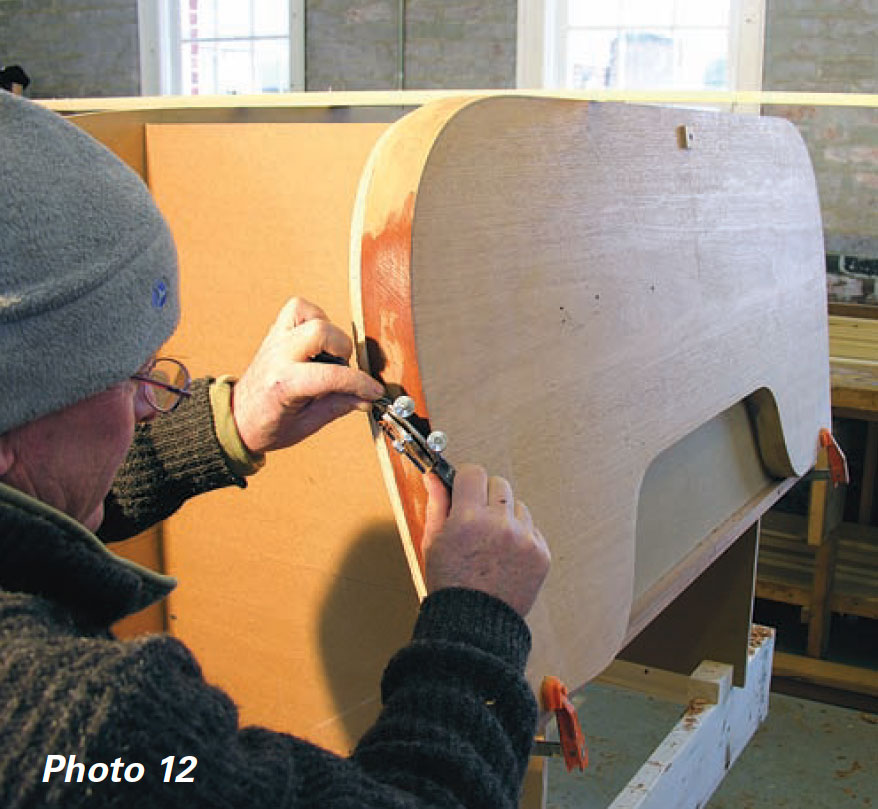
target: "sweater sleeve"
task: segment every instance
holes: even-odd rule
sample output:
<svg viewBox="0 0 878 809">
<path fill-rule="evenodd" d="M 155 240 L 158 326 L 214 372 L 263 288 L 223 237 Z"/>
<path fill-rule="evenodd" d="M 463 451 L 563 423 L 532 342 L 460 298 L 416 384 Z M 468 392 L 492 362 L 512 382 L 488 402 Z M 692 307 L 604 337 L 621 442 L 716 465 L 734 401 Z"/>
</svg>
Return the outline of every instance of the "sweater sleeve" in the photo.
<svg viewBox="0 0 878 809">
<path fill-rule="evenodd" d="M 225 693 L 206 684 L 193 657 L 179 641 L 161 635 L 122 644 L 78 671 L 75 693 L 51 691 L 64 702 L 53 711 L 53 753 L 68 755 L 75 750 L 61 743 L 68 732 L 80 762 L 138 762 L 144 774 L 136 783 L 67 784 L 60 778 L 32 784 L 36 793 L 72 807 L 87 796 L 90 809 L 121 805 L 203 808 L 234 807 L 285 809 L 516 809 L 536 722 L 536 703 L 522 673 L 531 640 L 526 624 L 507 605 L 479 592 L 444 589 L 425 600 L 410 644 L 397 654 L 387 668 L 382 685 L 383 711 L 351 756 L 345 759 L 287 734 L 252 727 L 239 729 L 236 708 Z M 179 782 L 176 777 L 189 765 L 191 781 Z M 68 720 L 75 723 L 65 730 L 59 726 Z"/>
<path fill-rule="evenodd" d="M 192 385 L 192 396 L 184 400 L 174 412 L 162 415 L 137 427 L 131 449 L 119 470 L 110 493 L 105 501 L 105 518 L 97 534 L 105 543 L 129 538 L 171 515 L 189 498 L 198 494 L 230 485 L 247 486 L 244 478 L 234 472 L 217 436 L 212 415 L 210 391 L 211 379 L 198 379 Z"/>
</svg>

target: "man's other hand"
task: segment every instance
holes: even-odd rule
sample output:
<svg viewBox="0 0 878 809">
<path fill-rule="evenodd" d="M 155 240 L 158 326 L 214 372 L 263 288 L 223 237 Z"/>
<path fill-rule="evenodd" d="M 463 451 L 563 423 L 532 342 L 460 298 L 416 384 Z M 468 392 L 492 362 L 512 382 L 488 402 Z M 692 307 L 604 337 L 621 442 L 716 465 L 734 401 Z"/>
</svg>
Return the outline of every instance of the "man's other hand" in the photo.
<svg viewBox="0 0 878 809">
<path fill-rule="evenodd" d="M 431 474 L 424 477 L 428 498 L 423 545 L 426 585 L 429 593 L 448 587 L 461 587 L 483 591 L 504 601 L 524 617 L 530 611 L 549 569 L 550 554 L 545 540 L 534 524 L 527 506 L 515 498 L 508 482 L 500 477 L 489 477 L 482 466 L 462 465 L 457 470 L 452 497 L 437 477 Z"/>
<path fill-rule="evenodd" d="M 384 393 L 381 384 L 365 373 L 342 365 L 313 362 L 312 358 L 324 352 L 347 361 L 352 354 L 353 344 L 349 336 L 330 321 L 321 308 L 301 298 L 293 298 L 284 306 L 249 366 L 232 390 L 232 411 L 241 439 L 252 453 L 262 453 L 291 446 L 317 431 L 328 423 L 358 408 L 363 409 Z"/>
</svg>

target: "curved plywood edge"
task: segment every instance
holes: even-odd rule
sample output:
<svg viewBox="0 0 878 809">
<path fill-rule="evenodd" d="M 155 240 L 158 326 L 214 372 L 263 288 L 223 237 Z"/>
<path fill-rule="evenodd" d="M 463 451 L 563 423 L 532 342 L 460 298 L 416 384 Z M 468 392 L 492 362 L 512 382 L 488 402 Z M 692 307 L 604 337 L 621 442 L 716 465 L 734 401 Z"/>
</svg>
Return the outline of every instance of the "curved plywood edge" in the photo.
<svg viewBox="0 0 878 809">
<path fill-rule="evenodd" d="M 680 110 L 552 99 L 499 96 L 418 111 L 394 125 L 375 150 L 361 188 L 353 235 L 355 312 L 361 311 L 360 340 L 374 343 L 368 368 L 415 396 L 419 411 L 450 435 L 450 461 L 474 460 L 505 476 L 529 506 L 553 550 L 553 569 L 529 620 L 535 640 L 529 675 L 533 684 L 545 673 L 559 674 L 572 688 L 592 678 L 615 656 L 627 632 L 632 598 L 636 515 L 641 481 L 655 457 L 742 399 L 752 401 L 763 463 L 777 478 L 802 474 L 814 463 L 820 427 L 829 426 L 828 358 L 821 228 L 814 178 L 801 139 L 785 121 Z M 420 483 L 412 469 L 385 457 L 410 536 L 418 536 Z"/>
<path fill-rule="evenodd" d="M 391 126 L 376 144 L 362 175 L 353 212 L 351 234 L 351 308 L 357 344 L 359 366 L 381 380 L 393 394 L 405 392 L 415 399 L 418 415 L 429 416 L 421 386 L 410 300 L 411 231 L 417 188 L 424 165 L 437 135 L 457 111 L 475 100 L 470 98 L 453 98 L 435 102 L 407 116 L 404 126 Z M 374 431 L 381 466 L 400 529 L 416 589 L 422 598 L 425 594 L 420 547 L 427 498 L 417 470 L 391 451 L 379 430 Z"/>
</svg>

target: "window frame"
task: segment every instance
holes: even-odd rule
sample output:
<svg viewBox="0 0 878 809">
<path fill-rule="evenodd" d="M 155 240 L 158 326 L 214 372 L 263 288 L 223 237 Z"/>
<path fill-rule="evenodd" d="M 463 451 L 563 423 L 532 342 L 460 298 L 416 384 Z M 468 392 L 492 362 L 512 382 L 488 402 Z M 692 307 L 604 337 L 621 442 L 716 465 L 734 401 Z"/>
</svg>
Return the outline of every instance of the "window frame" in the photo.
<svg viewBox="0 0 878 809">
<path fill-rule="evenodd" d="M 567 0 L 518 0 L 516 86 L 522 89 L 564 89 L 566 57 Z M 765 0 L 731 0 L 729 35 L 729 91 L 757 91 L 762 89 L 765 28 Z"/>
<path fill-rule="evenodd" d="M 181 35 L 180 26 L 180 0 L 138 0 L 138 13 L 141 95 L 147 96 L 170 95 L 181 95 L 182 85 L 180 50 Z M 304 0 L 286 0 L 289 4 L 290 80 L 290 92 L 301 92 L 305 90 L 305 11 Z"/>
</svg>

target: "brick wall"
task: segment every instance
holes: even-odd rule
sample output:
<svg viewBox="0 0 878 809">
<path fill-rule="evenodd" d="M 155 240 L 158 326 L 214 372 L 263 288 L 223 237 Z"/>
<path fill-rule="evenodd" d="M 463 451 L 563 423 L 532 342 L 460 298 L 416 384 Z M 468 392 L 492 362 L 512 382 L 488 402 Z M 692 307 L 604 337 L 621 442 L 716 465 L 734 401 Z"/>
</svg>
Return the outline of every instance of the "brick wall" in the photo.
<svg viewBox="0 0 878 809">
<path fill-rule="evenodd" d="M 22 64 L 33 80 L 28 92 L 32 97 L 137 95 L 140 91 L 137 0 L 0 0 L 0 64 Z M 517 0 L 406 0 L 404 82 L 407 89 L 442 88 L 502 88 L 514 86 Z M 308 90 L 343 89 L 396 89 L 399 81 L 399 3 L 395 0 L 306 0 L 306 83 Z"/>
<path fill-rule="evenodd" d="M 878 93 L 878 2 L 874 0 L 767 0 L 766 41 L 763 84 L 765 90 Z M 848 256 L 850 268 L 859 275 L 878 274 L 878 140 L 878 111 L 874 109 L 806 106 L 802 107 L 767 107 L 764 113 L 783 116 L 796 123 L 808 147 L 818 181 L 828 254 Z M 855 298 L 857 286 L 868 294 L 873 284 L 848 284 Z"/>
<path fill-rule="evenodd" d="M 458 88 L 506 88 L 514 86 L 517 6 L 516 0 L 407 0 L 404 24 L 404 85 L 406 89 Z M 395 0 L 376 0 L 353 2 L 346 0 L 308 0 L 306 15 L 306 80 L 308 90 L 396 89 L 399 85 L 399 3 Z"/>
<path fill-rule="evenodd" d="M 135 95 L 139 93 L 139 54 L 137 16 L 137 0 L 0 0 L 0 64 L 21 64 L 33 81 L 27 92 L 32 97 L 62 97 Z"/>
</svg>

